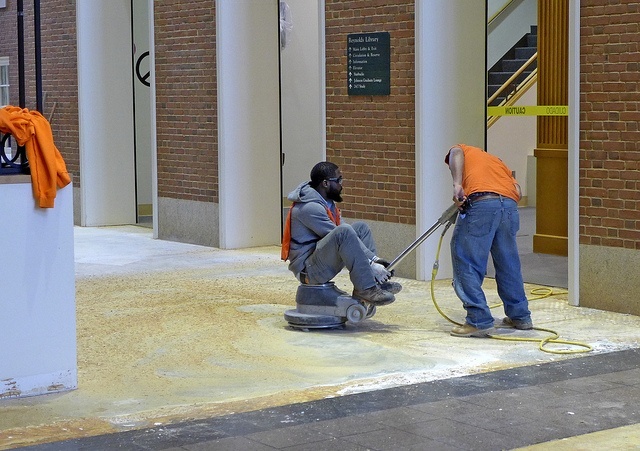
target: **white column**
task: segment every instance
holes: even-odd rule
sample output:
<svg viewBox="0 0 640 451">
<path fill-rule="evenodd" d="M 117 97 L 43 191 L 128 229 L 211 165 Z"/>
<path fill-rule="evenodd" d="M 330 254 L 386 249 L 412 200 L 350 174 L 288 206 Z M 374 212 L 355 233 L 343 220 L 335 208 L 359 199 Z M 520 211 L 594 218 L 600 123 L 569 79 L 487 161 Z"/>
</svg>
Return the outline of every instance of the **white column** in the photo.
<svg viewBox="0 0 640 451">
<path fill-rule="evenodd" d="M 461 0 L 416 1 L 416 197 L 417 205 L 416 222 L 418 236 L 427 230 L 452 203 L 452 184 L 449 170 L 444 161 L 445 154 L 452 145 L 462 143 L 483 147 L 486 129 L 485 60 L 485 43 L 486 25 L 485 2 Z M 430 278 L 432 265 L 436 254 L 438 242 L 442 227 L 417 249 L 417 278 L 423 280 Z M 451 234 L 449 230 L 443 244 L 440 260 L 439 278 L 448 278 L 452 275 L 450 254 L 448 245 Z"/>
<path fill-rule="evenodd" d="M 152 201 L 153 223 L 153 237 L 158 239 L 158 205 L 157 154 L 156 103 L 155 64 L 154 13 L 154 0 L 148 0 L 149 22 L 148 29 L 149 29 L 150 73 L 150 109 L 151 111 L 150 116 L 151 142 L 151 169 Z"/>
<path fill-rule="evenodd" d="M 220 248 L 235 248 L 279 244 L 281 223 L 279 100 L 278 54 L 279 44 L 278 1 L 232 0 L 216 0 L 216 21 L 219 164 L 219 182 Z"/>
<path fill-rule="evenodd" d="M 580 98 L 580 0 L 569 0 L 569 7 L 568 74 L 569 72 L 568 91 L 569 116 L 568 121 L 568 250 L 568 279 L 569 305 L 579 306 L 580 285 L 579 280 L 579 181 L 580 120 L 579 116 Z"/>
<path fill-rule="evenodd" d="M 93 226 L 135 223 L 135 189 L 133 111 L 130 0 L 83 0 L 76 3 L 77 25 L 79 127 L 81 202 L 81 226 Z"/>
</svg>

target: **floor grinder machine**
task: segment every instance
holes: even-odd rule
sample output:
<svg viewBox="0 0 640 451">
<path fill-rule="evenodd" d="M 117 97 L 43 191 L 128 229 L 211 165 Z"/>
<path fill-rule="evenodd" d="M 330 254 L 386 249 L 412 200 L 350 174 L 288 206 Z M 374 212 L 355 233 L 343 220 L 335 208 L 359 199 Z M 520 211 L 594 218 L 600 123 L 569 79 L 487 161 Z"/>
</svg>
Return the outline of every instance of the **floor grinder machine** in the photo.
<svg viewBox="0 0 640 451">
<path fill-rule="evenodd" d="M 333 281 L 317 285 L 309 284 L 299 284 L 296 295 L 296 309 L 286 310 L 283 317 L 293 329 L 307 331 L 311 329 L 345 328 L 346 322 L 358 323 L 375 315 L 376 306 L 367 302 L 354 298 L 344 291 L 336 287 Z M 425 232 L 391 262 L 387 269 L 391 271 L 408 255 L 427 239 L 433 232 L 443 225 L 447 228 L 455 223 L 459 211 L 457 206 L 453 203 L 440 217 L 433 226 Z"/>
</svg>

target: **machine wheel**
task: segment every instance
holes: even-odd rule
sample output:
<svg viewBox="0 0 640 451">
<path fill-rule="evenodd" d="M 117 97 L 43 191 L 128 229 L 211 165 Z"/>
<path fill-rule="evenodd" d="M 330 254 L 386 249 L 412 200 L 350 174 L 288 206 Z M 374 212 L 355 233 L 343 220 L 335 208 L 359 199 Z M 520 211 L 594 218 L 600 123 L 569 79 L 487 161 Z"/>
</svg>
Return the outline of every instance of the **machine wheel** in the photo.
<svg viewBox="0 0 640 451">
<path fill-rule="evenodd" d="M 368 319 L 374 316 L 376 312 L 376 306 L 372 304 L 370 304 L 367 306 L 366 319 Z"/>
<path fill-rule="evenodd" d="M 348 321 L 355 323 L 359 322 L 365 319 L 367 314 L 367 309 L 363 305 L 359 304 L 353 304 L 347 308 L 346 313 L 346 317 Z"/>
</svg>

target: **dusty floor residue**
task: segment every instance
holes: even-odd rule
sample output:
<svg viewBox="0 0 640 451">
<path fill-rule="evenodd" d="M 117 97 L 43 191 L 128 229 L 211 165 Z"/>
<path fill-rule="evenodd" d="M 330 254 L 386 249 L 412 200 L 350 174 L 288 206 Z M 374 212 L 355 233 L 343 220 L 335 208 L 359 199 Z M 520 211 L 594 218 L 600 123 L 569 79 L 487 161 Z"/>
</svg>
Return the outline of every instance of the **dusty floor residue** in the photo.
<svg viewBox="0 0 640 451">
<path fill-rule="evenodd" d="M 427 282 L 399 279 L 405 287 L 395 303 L 379 309 L 373 318 L 341 330 L 302 332 L 288 328 L 282 312 L 293 307 L 297 283 L 278 259 L 277 248 L 240 252 L 241 258 L 231 263 L 229 253 L 219 252 L 205 266 L 81 277 L 76 280 L 77 302 L 79 389 L 70 392 L 22 399 L 6 399 L 0 402 L 0 448 L 40 443 L 261 408 L 474 373 L 578 357 L 543 353 L 532 343 L 517 343 L 494 340 L 453 338 L 447 335 L 451 325 L 435 311 Z M 562 338 L 588 342 L 598 353 L 638 346 L 639 317 L 568 306 L 565 294 L 560 293 L 531 303 L 535 325 L 557 330 Z M 436 298 L 446 313 L 462 322 L 464 313 L 447 280 L 443 279 L 435 283 Z M 350 291 L 348 277 L 343 273 L 335 279 L 339 287 Z M 497 301 L 494 282 L 488 278 L 486 286 L 492 302 Z M 500 307 L 494 316 L 503 317 Z"/>
</svg>

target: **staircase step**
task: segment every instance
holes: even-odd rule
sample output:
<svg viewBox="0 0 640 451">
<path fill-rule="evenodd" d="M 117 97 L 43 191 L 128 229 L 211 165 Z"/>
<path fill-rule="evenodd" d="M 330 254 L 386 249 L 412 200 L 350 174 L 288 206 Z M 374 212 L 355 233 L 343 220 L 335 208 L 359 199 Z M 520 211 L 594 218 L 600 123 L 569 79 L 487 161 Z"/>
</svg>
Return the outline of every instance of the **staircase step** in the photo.
<svg viewBox="0 0 640 451">
<path fill-rule="evenodd" d="M 518 70 L 537 52 L 537 25 L 531 25 L 531 32 L 524 35 L 488 72 L 487 92 L 489 98 Z M 497 105 L 504 100 L 505 96 L 509 95 L 517 85 L 526 79 L 537 66 L 537 62 L 533 62 L 527 69 L 514 80 L 511 87 L 505 89 L 504 95 L 497 98 L 490 104 L 493 106 Z"/>
<path fill-rule="evenodd" d="M 515 51 L 515 58 L 518 59 L 523 59 L 527 60 L 537 52 L 537 47 L 522 47 L 520 48 L 516 48 Z"/>
<path fill-rule="evenodd" d="M 489 84 L 488 87 L 488 97 L 490 97 L 499 89 L 501 85 L 493 84 Z"/>
<path fill-rule="evenodd" d="M 499 72 L 507 72 L 514 73 L 518 70 L 525 64 L 527 60 L 523 59 L 515 59 L 511 60 L 502 60 L 502 70 Z M 534 61 L 528 66 L 526 71 L 530 72 L 537 67 L 537 61 Z"/>
<path fill-rule="evenodd" d="M 509 78 L 510 74 L 507 72 L 493 72 L 489 74 L 488 75 L 488 84 L 497 85 L 501 85 Z"/>
</svg>

